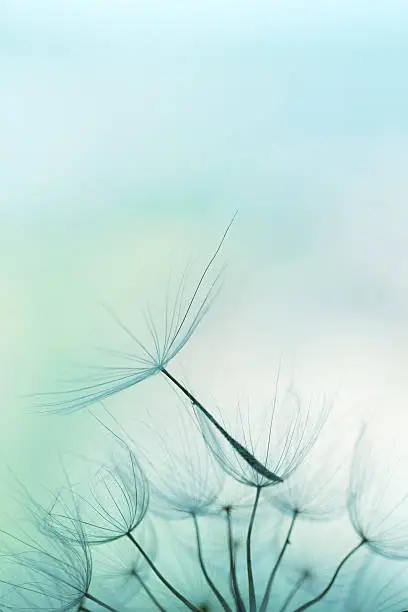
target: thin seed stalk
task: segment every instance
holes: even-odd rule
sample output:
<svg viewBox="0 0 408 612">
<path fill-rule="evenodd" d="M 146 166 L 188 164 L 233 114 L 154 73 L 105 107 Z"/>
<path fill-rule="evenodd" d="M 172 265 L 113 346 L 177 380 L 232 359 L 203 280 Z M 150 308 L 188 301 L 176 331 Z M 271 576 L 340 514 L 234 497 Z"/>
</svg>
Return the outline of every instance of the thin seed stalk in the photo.
<svg viewBox="0 0 408 612">
<path fill-rule="evenodd" d="M 286 537 L 284 543 L 273 568 L 269 577 L 262 602 L 258 612 L 266 612 L 270 596 L 272 586 L 278 570 L 290 541 L 291 536 L 296 520 L 298 516 L 298 512 L 295 510 L 293 513 L 292 517 Z"/>
<path fill-rule="evenodd" d="M 254 523 L 256 513 L 261 492 L 261 488 L 259 485 L 256 489 L 256 493 L 254 502 L 250 518 L 247 535 L 246 544 L 247 567 L 249 598 L 250 612 L 256 612 L 256 596 L 254 584 L 253 572 L 252 565 L 251 544 L 252 534 Z"/>
<path fill-rule="evenodd" d="M 112 607 L 89 593 L 85 594 L 86 599 L 88 599 L 93 602 L 98 604 L 101 607 L 109 611 L 110 612 L 119 612 L 117 609 Z M 82 606 L 81 608 L 86 611 L 86 608 Z"/>
<path fill-rule="evenodd" d="M 318 595 L 314 598 L 305 603 L 301 606 L 297 608 L 294 612 L 302 612 L 317 603 L 323 599 L 330 590 L 335 582 L 336 579 L 342 568 L 351 557 L 366 543 L 366 539 L 362 539 L 356 546 L 349 551 L 342 560 L 337 567 L 330 581 L 324 590 Z"/>
<path fill-rule="evenodd" d="M 232 610 L 225 599 L 212 580 L 208 573 L 205 563 L 203 555 L 202 547 L 201 538 L 199 527 L 198 518 L 195 514 L 192 514 L 192 518 L 194 526 L 196 538 L 196 543 L 198 556 L 200 567 L 207 583 L 217 598 L 223 608 L 227 612 L 232 612 Z"/>
<path fill-rule="evenodd" d="M 198 608 L 195 606 L 178 591 L 163 575 L 158 569 L 147 553 L 144 550 L 130 532 L 126 534 L 129 539 L 138 550 L 144 558 L 150 567 L 162 583 L 188 608 L 194 612 L 200 612 Z"/>
<path fill-rule="evenodd" d="M 227 526 L 228 548 L 229 552 L 230 566 L 230 575 L 232 587 L 233 596 L 237 607 L 237 612 L 245 612 L 245 605 L 241 596 L 236 573 L 236 568 L 233 545 L 232 523 L 231 512 L 231 508 L 226 508 Z"/>
</svg>

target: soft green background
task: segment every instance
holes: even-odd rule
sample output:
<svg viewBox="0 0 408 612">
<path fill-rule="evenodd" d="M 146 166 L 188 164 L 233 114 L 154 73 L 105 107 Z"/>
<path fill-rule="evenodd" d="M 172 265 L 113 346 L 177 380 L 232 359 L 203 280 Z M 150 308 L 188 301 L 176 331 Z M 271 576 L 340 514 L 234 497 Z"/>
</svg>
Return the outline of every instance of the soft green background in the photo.
<svg viewBox="0 0 408 612">
<path fill-rule="evenodd" d="M 33 487 L 53 484 L 59 451 L 85 451 L 99 439 L 96 425 L 89 416 L 47 417 L 31 414 L 20 394 L 58 389 L 66 357 L 89 361 L 87 349 L 97 343 L 116 347 L 118 331 L 97 303 L 106 301 L 137 331 L 145 298 L 161 298 L 170 272 L 180 273 L 189 257 L 201 268 L 236 208 L 240 211 L 219 264 L 229 262 L 224 290 L 192 347 L 182 366 L 202 392 L 232 404 L 240 394 L 266 397 L 280 356 L 305 387 L 340 392 L 340 401 L 351 413 L 374 410 L 406 421 L 408 334 L 407 148 L 408 96 L 406 81 L 408 9 L 407 2 L 267 1 L 143 2 L 71 1 L 67 2 L 2 0 L 0 20 L 0 321 L 2 508 L 7 514 L 15 504 L 7 465 Z M 146 406 L 153 384 L 131 395 Z"/>
</svg>

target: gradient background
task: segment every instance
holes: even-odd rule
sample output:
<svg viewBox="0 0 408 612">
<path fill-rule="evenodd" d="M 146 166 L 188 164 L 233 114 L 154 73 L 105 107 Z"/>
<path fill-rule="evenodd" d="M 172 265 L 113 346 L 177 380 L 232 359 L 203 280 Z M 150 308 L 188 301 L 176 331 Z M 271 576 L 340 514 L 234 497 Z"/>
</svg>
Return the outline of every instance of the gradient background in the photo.
<svg viewBox="0 0 408 612">
<path fill-rule="evenodd" d="M 59 480 L 58 453 L 86 450 L 100 438 L 94 422 L 84 413 L 64 417 L 32 415 L 19 394 L 57 389 L 68 357 L 89 362 L 87 349 L 98 343 L 116 348 L 118 331 L 97 303 L 105 300 L 137 331 L 144 299 L 162 299 L 169 272 L 180 273 L 189 257 L 200 270 L 236 208 L 239 212 L 219 264 L 228 263 L 224 288 L 211 313 L 179 362 L 199 391 L 233 403 L 239 394 L 267 397 L 280 357 L 305 388 L 339 394 L 340 404 L 351 414 L 372 413 L 407 424 L 408 302 L 408 185 L 407 172 L 408 92 L 406 74 L 408 10 L 407 2 L 269 1 L 142 2 L 72 1 L 68 2 L 3 0 L 0 21 L 0 322 L 2 510 L 9 514 L 15 504 L 7 464 L 35 489 Z M 167 413 L 162 390 L 149 383 L 125 396 L 145 407 L 153 399 L 163 419 Z M 114 402 L 124 416 L 123 399 Z"/>
</svg>

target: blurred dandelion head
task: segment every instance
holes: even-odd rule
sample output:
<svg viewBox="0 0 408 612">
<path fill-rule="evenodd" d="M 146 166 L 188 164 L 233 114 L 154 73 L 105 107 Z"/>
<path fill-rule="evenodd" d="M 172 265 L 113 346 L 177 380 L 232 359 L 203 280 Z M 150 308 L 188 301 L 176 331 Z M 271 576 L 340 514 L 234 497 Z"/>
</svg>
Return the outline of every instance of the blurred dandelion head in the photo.
<svg viewBox="0 0 408 612">
<path fill-rule="evenodd" d="M 143 436 L 139 435 L 138 447 L 142 454 L 144 467 L 150 483 L 151 497 L 151 510 L 156 514 L 168 519 L 187 518 L 193 516 L 204 516 L 213 512 L 216 503 L 224 484 L 224 475 L 204 441 L 196 422 L 187 410 L 172 412 L 171 424 L 163 432 L 156 428 L 152 431 L 147 431 L 145 436 L 149 441 L 148 445 L 143 445 Z M 155 459 L 159 455 L 161 459 L 159 466 Z"/>
<path fill-rule="evenodd" d="M 401 486 L 406 480 L 406 454 L 406 450 L 395 445 L 392 437 L 376 439 L 371 430 L 366 427 L 358 438 L 355 448 L 351 471 L 348 498 L 348 509 L 351 522 L 356 532 L 372 551 L 384 557 L 392 559 L 408 559 L 408 486 Z"/>
</svg>

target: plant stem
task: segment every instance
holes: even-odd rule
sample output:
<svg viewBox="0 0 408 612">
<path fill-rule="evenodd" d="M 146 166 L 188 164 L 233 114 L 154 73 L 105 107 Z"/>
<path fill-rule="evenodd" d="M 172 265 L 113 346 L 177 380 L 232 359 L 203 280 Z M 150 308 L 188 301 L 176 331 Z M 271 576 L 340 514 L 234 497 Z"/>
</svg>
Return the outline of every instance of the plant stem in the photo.
<svg viewBox="0 0 408 612">
<path fill-rule="evenodd" d="M 229 434 L 213 416 L 183 385 L 164 368 L 160 370 L 166 377 L 186 395 L 193 405 L 200 410 L 203 414 L 221 434 L 250 467 L 269 480 L 276 483 L 284 481 L 281 478 L 269 470 L 263 465 L 242 445 Z"/>
<path fill-rule="evenodd" d="M 103 608 L 111 612 L 119 612 L 118 610 L 110 606 L 97 598 L 89 593 L 86 593 L 85 596 L 86 598 L 95 603 L 96 603 Z M 86 608 L 82 607 L 82 609 L 86 610 Z"/>
<path fill-rule="evenodd" d="M 231 508 L 225 508 L 226 513 L 227 521 L 228 548 L 229 552 L 230 566 L 230 574 L 232 586 L 232 590 L 234 598 L 237 608 L 237 612 L 245 612 L 245 606 L 241 596 L 237 579 L 233 543 L 232 525 L 231 512 Z"/>
<path fill-rule="evenodd" d="M 202 550 L 202 546 L 200 533 L 198 521 L 198 517 L 194 514 L 192 514 L 192 518 L 195 530 L 197 549 L 198 556 L 200 567 L 207 582 L 209 586 L 219 601 L 223 608 L 227 612 L 232 612 L 232 610 L 225 599 L 215 585 L 208 573 L 204 560 Z"/>
<path fill-rule="evenodd" d="M 144 558 L 150 567 L 162 583 L 188 608 L 194 612 L 199 612 L 199 609 L 190 602 L 168 581 L 158 569 L 148 555 L 134 537 L 131 533 L 127 533 L 126 535 L 138 550 Z"/>
<path fill-rule="evenodd" d="M 255 517 L 261 492 L 261 487 L 257 485 L 255 498 L 251 514 L 248 529 L 246 543 L 247 569 L 248 580 L 249 598 L 250 612 L 256 612 L 256 596 L 254 584 L 252 565 L 251 552 L 251 540 Z"/>
<path fill-rule="evenodd" d="M 333 575 L 332 578 L 324 590 L 318 595 L 301 606 L 297 608 L 294 612 L 302 612 L 316 603 L 323 599 L 332 587 L 338 575 L 345 563 L 349 560 L 352 555 L 356 552 L 367 542 L 363 539 L 353 548 L 349 552 L 343 559 L 338 566 Z"/>
<path fill-rule="evenodd" d="M 269 577 L 264 596 L 260 607 L 259 612 L 266 612 L 270 596 L 272 585 L 287 548 L 290 542 L 290 539 L 295 523 L 299 513 L 295 510 L 292 515 L 292 517 L 286 537 L 284 543 L 273 568 Z"/>
</svg>

